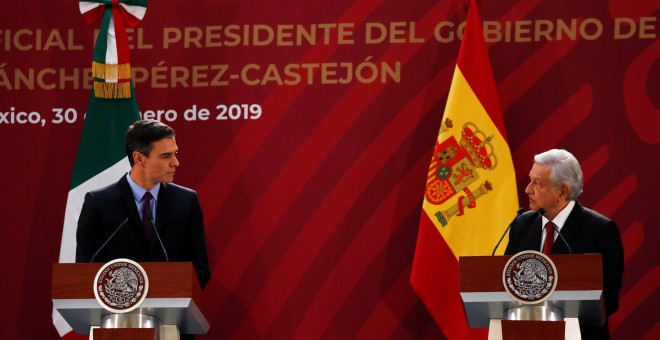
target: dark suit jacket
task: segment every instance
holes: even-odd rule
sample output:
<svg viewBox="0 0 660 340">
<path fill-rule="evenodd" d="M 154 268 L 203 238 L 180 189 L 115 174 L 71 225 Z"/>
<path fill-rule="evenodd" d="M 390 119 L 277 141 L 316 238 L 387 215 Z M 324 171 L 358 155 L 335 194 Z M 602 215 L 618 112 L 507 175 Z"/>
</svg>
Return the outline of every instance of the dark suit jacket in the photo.
<svg viewBox="0 0 660 340">
<path fill-rule="evenodd" d="M 577 202 L 574 207 L 561 230 L 561 234 L 572 249 L 574 254 L 597 253 L 602 254 L 603 270 L 603 286 L 605 306 L 607 316 L 613 314 L 618 308 L 618 301 L 624 267 L 623 247 L 619 231 L 616 223 L 595 211 L 584 207 Z M 505 254 L 512 255 L 524 250 L 540 250 L 541 235 L 542 233 L 541 216 L 534 211 L 529 211 L 517 218 L 510 230 L 509 241 Z M 601 327 L 596 328 L 590 327 L 580 327 L 584 339 L 593 338 L 600 339 L 609 337 L 607 322 Z M 569 250 L 561 239 L 557 236 L 550 254 L 569 254 Z"/>
<path fill-rule="evenodd" d="M 126 258 L 139 262 L 149 262 L 166 261 L 165 254 L 156 236 L 149 240 L 141 222 L 134 198 L 126 177 L 122 176 L 119 181 L 106 187 L 86 194 L 78 223 L 76 239 L 77 239 L 76 262 L 90 262 L 95 253 L 100 249 L 93 262 L 105 262 L 118 258 Z M 192 262 L 196 271 L 201 286 L 204 287 L 210 278 L 201 205 L 195 191 L 175 184 L 161 183 L 157 201 L 155 227 L 162 241 L 170 261 Z M 127 218 L 126 222 L 114 236 L 110 237 Z M 102 244 L 109 239 L 108 243 L 101 250 Z"/>
</svg>

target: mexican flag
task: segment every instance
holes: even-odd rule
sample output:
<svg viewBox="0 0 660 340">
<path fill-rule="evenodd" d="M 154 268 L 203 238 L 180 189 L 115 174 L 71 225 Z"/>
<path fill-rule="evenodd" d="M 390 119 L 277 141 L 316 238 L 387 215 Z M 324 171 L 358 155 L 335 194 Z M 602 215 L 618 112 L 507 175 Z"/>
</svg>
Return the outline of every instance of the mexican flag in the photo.
<svg viewBox="0 0 660 340">
<path fill-rule="evenodd" d="M 130 1 L 119 1 L 118 7 L 106 7 L 104 3 L 91 1 L 80 1 L 80 8 L 83 15 L 90 23 L 101 20 L 101 28 L 95 49 L 93 65 L 95 85 L 90 97 L 72 175 L 66 207 L 59 258 L 60 263 L 75 263 L 76 245 L 76 232 L 78 219 L 86 193 L 106 186 L 115 182 L 130 169 L 124 146 L 124 138 L 127 128 L 140 118 L 138 107 L 130 74 L 130 67 L 127 56 L 128 50 L 119 37 L 126 35 L 123 21 L 129 22 L 124 18 L 121 8 L 132 7 L 121 3 Z M 53 321 L 60 335 L 64 336 L 72 330 L 57 311 L 53 309 Z M 144 6 L 136 10 L 132 8 L 131 12 L 144 14 Z M 121 69 L 125 72 L 128 66 L 128 76 L 119 72 L 111 72 Z M 125 90 L 121 90 L 112 84 L 124 84 Z M 92 20 L 91 12 L 96 13 L 96 20 Z M 134 3 L 143 3 L 146 7 L 146 1 L 132 1 Z M 99 92 L 99 87 L 106 91 Z"/>
<path fill-rule="evenodd" d="M 467 339 L 486 338 L 486 330 L 469 329 L 459 293 L 458 261 L 460 256 L 490 255 L 500 236 L 518 209 L 518 201 L 514 168 L 504 128 L 501 109 L 475 0 L 471 1 L 460 50 L 432 160 L 429 169 L 411 277 L 411 284 L 447 338 L 452 339 Z M 502 254 L 507 245 L 505 241 L 498 250 L 498 254 Z"/>
</svg>

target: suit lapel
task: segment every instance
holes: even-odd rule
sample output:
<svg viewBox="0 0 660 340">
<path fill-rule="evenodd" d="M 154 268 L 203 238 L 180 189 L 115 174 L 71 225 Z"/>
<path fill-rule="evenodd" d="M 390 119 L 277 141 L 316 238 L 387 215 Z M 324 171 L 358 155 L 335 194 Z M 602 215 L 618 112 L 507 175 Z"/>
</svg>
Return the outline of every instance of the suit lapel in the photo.
<svg viewBox="0 0 660 340">
<path fill-rule="evenodd" d="M 168 194 L 168 185 L 165 183 L 161 183 L 160 186 L 157 202 L 158 205 L 156 209 L 156 222 L 155 227 L 161 236 L 162 238 L 162 235 L 165 223 L 167 211 L 171 208 L 169 207 Z"/>
<path fill-rule="evenodd" d="M 584 208 L 576 201 L 576 203 L 563 226 L 561 230 L 561 234 L 569 245 L 572 244 L 572 241 L 581 228 L 581 220 L 584 212 Z M 568 247 L 564 243 L 560 236 L 558 236 L 552 249 L 552 253 L 562 254 L 566 254 L 570 253 Z"/>
<path fill-rule="evenodd" d="M 529 219 L 521 223 L 523 229 L 519 232 L 521 236 L 517 239 L 515 243 L 517 246 L 515 250 L 517 252 L 527 250 L 531 250 L 540 251 L 540 246 L 542 229 L 541 225 L 542 223 L 541 216 L 535 213 L 527 218 Z"/>
<path fill-rule="evenodd" d="M 527 245 L 526 249 L 532 249 L 537 251 L 541 251 L 541 240 L 543 228 L 542 223 L 542 218 L 539 214 L 535 214 L 536 216 L 533 223 L 534 227 L 531 233 L 532 236 L 528 239 L 529 244 Z"/>
<path fill-rule="evenodd" d="M 165 217 L 169 208 L 168 199 L 167 201 L 168 196 L 167 185 L 164 183 L 159 183 L 160 187 L 157 199 L 155 226 L 154 224 L 155 232 L 154 237 L 152 238 L 150 246 L 150 256 L 154 257 L 160 256 L 162 252 L 160 243 L 157 238 L 160 237 L 162 242 L 163 234 L 163 230 L 165 223 Z"/>
</svg>

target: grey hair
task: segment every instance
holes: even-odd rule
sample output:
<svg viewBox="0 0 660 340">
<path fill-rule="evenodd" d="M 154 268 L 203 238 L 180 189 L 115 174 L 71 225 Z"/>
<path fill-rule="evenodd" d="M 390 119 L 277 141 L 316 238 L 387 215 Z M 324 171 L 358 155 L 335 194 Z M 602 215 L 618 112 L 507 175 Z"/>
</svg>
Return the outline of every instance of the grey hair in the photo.
<svg viewBox="0 0 660 340">
<path fill-rule="evenodd" d="M 550 179 L 556 186 L 564 185 L 568 185 L 570 189 L 570 192 L 567 198 L 569 200 L 575 200 L 583 191 L 583 176 L 580 165 L 574 155 L 567 151 L 562 149 L 553 149 L 534 156 L 534 162 L 543 165 L 550 166 L 551 170 Z"/>
</svg>

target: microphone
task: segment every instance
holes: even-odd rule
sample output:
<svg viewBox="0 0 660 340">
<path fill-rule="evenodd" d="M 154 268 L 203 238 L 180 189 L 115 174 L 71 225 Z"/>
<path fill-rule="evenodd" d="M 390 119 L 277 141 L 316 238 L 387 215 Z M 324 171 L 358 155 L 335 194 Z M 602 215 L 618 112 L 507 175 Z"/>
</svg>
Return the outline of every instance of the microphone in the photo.
<svg viewBox="0 0 660 340">
<path fill-rule="evenodd" d="M 169 262 L 169 259 L 168 254 L 166 250 L 156 227 L 154 223 L 154 228 L 153 228 L 158 240 L 161 247 L 164 253 L 166 260 L 166 262 Z"/>
<path fill-rule="evenodd" d="M 492 256 L 493 256 L 503 239 L 506 234 L 512 226 L 512 225 L 515 221 L 524 211 L 524 209 L 523 208 L 519 208 L 517 211 L 516 215 L 506 229 L 497 243 L 491 255 Z"/>
<path fill-rule="evenodd" d="M 126 217 L 126 218 L 115 230 L 106 240 L 93 255 L 90 260 L 89 262 L 92 263 L 98 254 L 107 244 L 116 234 L 128 221 L 131 215 L 130 215 Z"/>
<path fill-rule="evenodd" d="M 570 246 L 563 236 L 558 228 L 554 222 L 546 215 L 547 213 L 545 209 L 541 207 L 538 211 L 539 214 L 547 218 L 553 227 L 553 229 L 557 232 L 559 236 L 567 247 L 571 255 L 573 252 Z"/>
</svg>

